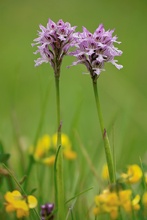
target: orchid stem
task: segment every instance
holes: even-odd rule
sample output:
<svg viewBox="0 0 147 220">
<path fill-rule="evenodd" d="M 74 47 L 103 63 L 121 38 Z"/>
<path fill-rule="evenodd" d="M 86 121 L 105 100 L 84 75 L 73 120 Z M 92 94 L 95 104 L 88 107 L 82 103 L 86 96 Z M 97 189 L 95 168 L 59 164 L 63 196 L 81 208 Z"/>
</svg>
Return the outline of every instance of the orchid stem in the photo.
<svg viewBox="0 0 147 220">
<path fill-rule="evenodd" d="M 114 169 L 114 165 L 112 157 L 112 154 L 109 141 L 106 129 L 105 130 L 103 119 L 100 103 L 98 92 L 97 84 L 97 80 L 93 80 L 93 85 L 94 93 L 96 104 L 97 111 L 100 124 L 101 131 L 104 143 L 104 146 L 105 152 L 108 168 L 110 180 L 111 183 L 115 183 L 116 180 L 115 175 Z"/>
<path fill-rule="evenodd" d="M 64 189 L 63 172 L 63 152 L 61 142 L 61 130 L 62 124 L 61 126 L 60 111 L 60 96 L 59 79 L 59 74 L 55 75 L 56 93 L 57 112 L 57 149 L 58 155 L 55 167 L 56 172 L 55 173 L 55 198 L 58 211 L 57 214 L 57 219 L 63 220 L 65 219 L 64 212 L 64 206 L 65 202 L 64 195 Z M 59 147 L 60 149 L 58 153 L 58 151 Z"/>
</svg>

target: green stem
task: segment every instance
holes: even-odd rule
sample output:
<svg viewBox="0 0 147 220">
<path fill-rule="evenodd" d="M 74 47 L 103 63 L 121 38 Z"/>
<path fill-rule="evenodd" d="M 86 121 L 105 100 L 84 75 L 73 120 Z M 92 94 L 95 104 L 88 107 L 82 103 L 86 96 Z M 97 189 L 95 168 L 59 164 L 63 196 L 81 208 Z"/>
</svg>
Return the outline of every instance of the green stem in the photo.
<svg viewBox="0 0 147 220">
<path fill-rule="evenodd" d="M 115 183 L 115 177 L 114 166 L 112 156 L 110 145 L 106 130 L 104 126 L 103 118 L 100 104 L 98 93 L 97 85 L 97 81 L 94 81 L 93 79 L 93 86 L 95 98 L 97 110 L 99 120 L 100 124 L 101 131 L 104 143 L 104 146 L 106 158 L 109 172 L 110 181 L 111 183 Z"/>
<path fill-rule="evenodd" d="M 63 150 L 61 144 L 61 127 L 60 110 L 60 96 L 59 79 L 59 74 L 55 74 L 56 93 L 57 113 L 57 148 L 57 152 L 60 147 L 60 149 L 58 153 L 58 155 L 55 170 L 56 168 L 55 177 L 55 188 L 56 186 L 55 193 L 55 198 L 58 211 L 57 214 L 57 219 L 63 220 L 65 219 L 64 206 L 65 202 L 64 195 L 64 189 L 63 172 Z"/>
</svg>

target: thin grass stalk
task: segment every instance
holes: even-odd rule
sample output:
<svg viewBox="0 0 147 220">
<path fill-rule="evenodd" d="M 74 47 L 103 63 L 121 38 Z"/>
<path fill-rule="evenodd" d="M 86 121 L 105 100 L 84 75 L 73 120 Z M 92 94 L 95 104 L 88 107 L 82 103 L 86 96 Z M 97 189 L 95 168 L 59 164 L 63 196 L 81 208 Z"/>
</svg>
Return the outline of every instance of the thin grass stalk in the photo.
<svg viewBox="0 0 147 220">
<path fill-rule="evenodd" d="M 103 118 L 100 104 L 99 96 L 98 94 L 97 81 L 93 80 L 93 86 L 95 99 L 97 111 L 100 124 L 101 131 L 104 143 L 104 146 L 105 152 L 108 168 L 110 180 L 111 183 L 115 183 L 115 181 L 116 177 L 115 179 L 114 165 L 113 161 L 112 154 L 109 141 L 106 129 L 104 126 Z"/>
</svg>

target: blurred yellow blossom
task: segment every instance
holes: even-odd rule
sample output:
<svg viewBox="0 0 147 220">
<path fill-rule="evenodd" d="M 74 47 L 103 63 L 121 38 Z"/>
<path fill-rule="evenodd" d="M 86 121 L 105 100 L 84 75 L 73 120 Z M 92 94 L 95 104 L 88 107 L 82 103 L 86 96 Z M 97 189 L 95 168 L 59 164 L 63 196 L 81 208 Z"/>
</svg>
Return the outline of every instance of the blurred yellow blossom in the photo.
<svg viewBox="0 0 147 220">
<path fill-rule="evenodd" d="M 42 160 L 43 163 L 47 165 L 53 165 L 55 160 L 55 155 L 53 155 L 48 157 L 47 157 L 43 159 Z"/>
<path fill-rule="evenodd" d="M 30 209 L 32 209 L 36 207 L 37 205 L 37 200 L 34 196 L 30 195 L 28 196 L 27 197 L 27 202 Z"/>
<path fill-rule="evenodd" d="M 56 151 L 57 145 L 57 136 L 56 132 L 53 136 L 45 135 L 38 140 L 36 148 L 32 147 L 31 148 L 31 153 L 33 152 L 34 156 L 34 159 L 38 161 L 47 165 L 53 165 L 55 160 Z M 62 133 L 61 138 L 63 150 L 63 154 L 65 158 L 69 160 L 73 160 L 76 159 L 77 155 L 72 149 L 72 146 L 69 138 L 66 134 Z"/>
<path fill-rule="evenodd" d="M 103 167 L 102 172 L 102 179 L 107 180 L 109 180 L 109 173 L 107 164 L 106 163 Z"/>
<path fill-rule="evenodd" d="M 71 160 L 77 159 L 76 158 L 77 156 L 76 152 L 75 152 L 71 150 L 64 150 L 63 153 L 65 158 Z"/>
<path fill-rule="evenodd" d="M 6 201 L 5 205 L 6 209 L 7 212 L 11 212 L 16 211 L 16 214 L 17 218 L 21 218 L 27 216 L 29 216 L 29 209 L 34 208 L 37 206 L 37 200 L 34 196 L 30 195 L 26 197 L 27 196 L 22 196 L 20 192 L 16 190 L 15 190 L 11 192 L 7 192 L 4 197 Z"/>
<path fill-rule="evenodd" d="M 147 172 L 144 172 L 144 177 L 146 185 L 147 183 Z"/>
<path fill-rule="evenodd" d="M 132 210 L 139 210 L 140 208 L 139 202 L 140 200 L 140 196 L 138 195 L 135 196 L 133 200 L 132 197 L 132 191 L 129 189 L 125 189 L 127 190 L 123 190 L 119 191 L 118 196 L 119 196 L 120 204 L 124 209 L 127 212 L 132 212 Z"/>
<path fill-rule="evenodd" d="M 137 194 L 132 201 L 132 206 L 133 210 L 139 210 L 140 208 L 139 201 L 140 203 L 140 195 Z"/>
<path fill-rule="evenodd" d="M 117 219 L 118 215 L 118 208 L 119 202 L 117 194 L 115 192 L 111 192 L 108 190 L 104 190 L 101 194 L 95 197 L 95 202 L 96 206 L 93 211 L 95 215 L 101 214 L 104 213 L 109 213 L 112 220 L 113 218 L 113 220 Z"/>
<path fill-rule="evenodd" d="M 132 183 L 136 183 L 141 179 L 143 174 L 141 168 L 136 164 L 128 166 L 127 173 L 122 173 L 121 176 L 125 181 L 132 184 Z"/>
<path fill-rule="evenodd" d="M 35 149 L 34 156 L 35 159 L 38 160 L 45 156 L 49 150 L 51 146 L 51 139 L 49 135 L 44 135 L 43 137 L 38 140 L 37 145 Z"/>
<path fill-rule="evenodd" d="M 72 149 L 71 148 L 71 143 L 68 136 L 66 134 L 62 133 L 61 137 L 61 141 L 63 148 L 63 149 L 68 150 Z M 57 134 L 55 133 L 52 137 L 52 142 L 54 147 L 56 148 L 57 144 Z"/>
<path fill-rule="evenodd" d="M 142 202 L 145 208 L 147 208 L 147 192 L 145 192 L 142 197 Z"/>
<path fill-rule="evenodd" d="M 140 208 L 139 201 L 140 203 L 140 196 L 138 195 L 137 194 L 133 200 L 132 197 L 132 191 L 130 190 L 123 190 L 111 191 L 108 189 L 106 189 L 100 194 L 95 197 L 95 202 L 96 206 L 93 210 L 94 215 L 98 215 L 103 213 L 107 213 L 109 214 L 111 219 L 113 220 L 117 219 L 119 215 L 119 211 L 122 206 L 123 210 L 127 213 L 131 213 L 134 210 L 139 210 Z"/>
</svg>

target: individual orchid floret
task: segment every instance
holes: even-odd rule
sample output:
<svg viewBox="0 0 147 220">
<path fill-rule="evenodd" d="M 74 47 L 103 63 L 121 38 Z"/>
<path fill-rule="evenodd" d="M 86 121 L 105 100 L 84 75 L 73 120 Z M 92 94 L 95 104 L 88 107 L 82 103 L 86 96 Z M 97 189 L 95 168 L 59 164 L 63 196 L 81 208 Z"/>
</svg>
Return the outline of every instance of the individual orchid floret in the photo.
<svg viewBox="0 0 147 220">
<path fill-rule="evenodd" d="M 117 64 L 117 60 L 114 60 L 115 56 L 120 56 L 122 53 L 122 51 L 115 47 L 113 43 L 119 43 L 116 36 L 112 36 L 114 30 L 110 30 L 106 31 L 105 30 L 102 24 L 100 24 L 93 34 L 88 31 L 85 27 L 83 27 L 83 31 L 82 33 L 78 32 L 79 33 L 74 34 L 75 40 L 75 45 L 77 49 L 69 54 L 71 55 L 77 58 L 77 59 L 78 60 L 71 65 L 83 64 L 86 66 L 91 75 L 92 79 L 97 79 L 102 71 L 104 71 L 104 67 L 105 63 L 109 62 L 116 66 L 116 68 L 120 69 L 124 66 Z"/>
<path fill-rule="evenodd" d="M 40 53 L 41 57 L 36 60 L 35 61 L 35 66 L 38 66 L 45 62 L 46 63 L 50 63 L 50 64 L 54 70 L 55 74 L 57 74 L 57 73 L 60 68 L 61 63 L 63 58 L 63 56 L 67 54 L 69 49 L 73 44 L 73 40 L 74 40 L 73 34 L 75 30 L 76 27 L 71 27 L 71 24 L 67 22 L 62 22 L 64 21 L 60 20 L 56 23 L 54 23 L 50 18 L 49 20 L 46 27 L 40 25 L 40 31 L 38 31 L 38 38 L 34 39 L 35 44 L 34 42 L 32 45 L 33 46 L 37 45 L 37 50 L 34 54 Z"/>
</svg>

